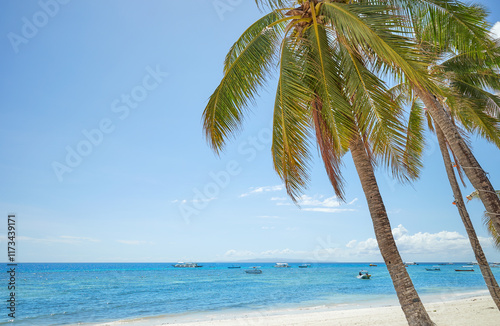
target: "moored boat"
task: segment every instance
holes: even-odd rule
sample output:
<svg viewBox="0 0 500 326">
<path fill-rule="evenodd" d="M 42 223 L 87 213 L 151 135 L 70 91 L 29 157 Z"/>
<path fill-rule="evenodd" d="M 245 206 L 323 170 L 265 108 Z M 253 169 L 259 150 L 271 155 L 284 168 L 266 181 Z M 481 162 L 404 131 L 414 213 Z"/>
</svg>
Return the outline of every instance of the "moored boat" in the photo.
<svg viewBox="0 0 500 326">
<path fill-rule="evenodd" d="M 258 269 L 260 266 L 255 266 L 251 269 L 250 269 L 244 271 L 248 274 L 261 274 L 263 273 L 262 270 Z"/>
<path fill-rule="evenodd" d="M 368 273 L 368 271 L 365 271 L 363 270 L 359 272 L 359 276 L 358 274 L 357 277 L 359 279 L 369 279 L 371 278 L 371 274 Z"/>
<path fill-rule="evenodd" d="M 433 266 L 430 268 L 424 268 L 428 271 L 440 271 L 440 267 L 438 266 Z"/>
<path fill-rule="evenodd" d="M 188 263 L 180 262 L 171 266 L 178 268 L 196 268 L 203 267 L 202 265 L 198 265 L 197 263 Z"/>
<path fill-rule="evenodd" d="M 303 264 L 298 266 L 300 268 L 308 268 L 312 266 L 309 264 Z"/>
<path fill-rule="evenodd" d="M 276 263 L 274 266 L 274 267 L 279 268 L 287 268 L 292 267 L 287 263 Z"/>
</svg>

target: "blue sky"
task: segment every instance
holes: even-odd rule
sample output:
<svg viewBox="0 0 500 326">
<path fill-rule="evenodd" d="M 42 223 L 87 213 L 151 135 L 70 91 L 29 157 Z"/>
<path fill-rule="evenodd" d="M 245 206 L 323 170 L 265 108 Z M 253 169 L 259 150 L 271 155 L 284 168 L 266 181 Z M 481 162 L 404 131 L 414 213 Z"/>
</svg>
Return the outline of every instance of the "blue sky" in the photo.
<svg viewBox="0 0 500 326">
<path fill-rule="evenodd" d="M 270 148 L 270 132 L 275 83 L 271 80 L 260 96 L 244 124 L 244 130 L 231 141 L 220 158 L 212 153 L 203 136 L 201 115 L 209 97 L 222 77 L 222 63 L 227 50 L 242 32 L 261 15 L 253 1 L 205 0 L 191 1 L 97 1 L 61 0 L 23 1 L 5 0 L 0 3 L 1 98 L 0 123 L 0 212 L 5 217 L 0 225 L 1 239 L 5 243 L 7 213 L 15 212 L 18 217 L 18 262 L 108 262 L 225 261 L 258 258 L 304 259 L 310 261 L 380 261 L 367 205 L 349 154 L 345 156 L 346 204 L 336 201 L 320 160 L 314 159 L 309 187 L 301 201 L 301 209 L 291 203 L 272 167 Z M 474 259 L 453 201 L 436 142 L 429 136 L 421 179 L 410 185 L 401 185 L 388 177 L 383 169 L 377 170 L 378 180 L 403 258 L 408 261 L 470 261 Z M 495 186 L 500 187 L 500 153 L 494 146 L 472 137 L 474 152 Z M 490 261 L 500 261 L 500 253 L 492 249 L 481 221 L 483 208 L 479 202 L 469 202 L 468 207 Z M 491 25 L 500 20 L 500 5 L 495 1 L 479 1 L 491 10 Z M 473 192 L 469 185 L 463 193 Z"/>
</svg>

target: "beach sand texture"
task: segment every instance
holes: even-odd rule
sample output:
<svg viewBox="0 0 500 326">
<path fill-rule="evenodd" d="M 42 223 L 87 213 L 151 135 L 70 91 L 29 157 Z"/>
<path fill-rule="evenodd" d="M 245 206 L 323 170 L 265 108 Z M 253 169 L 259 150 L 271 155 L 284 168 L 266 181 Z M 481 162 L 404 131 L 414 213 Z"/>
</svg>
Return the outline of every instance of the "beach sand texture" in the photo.
<svg viewBox="0 0 500 326">
<path fill-rule="evenodd" d="M 268 311 L 264 313 L 252 312 L 230 316 L 213 314 L 205 316 L 202 321 L 186 321 L 174 320 L 167 318 L 149 319 L 147 323 L 149 325 L 210 326 L 265 326 L 316 325 L 368 326 L 373 325 L 396 326 L 403 326 L 408 325 L 400 307 L 383 307 L 341 310 L 332 310 L 308 308 L 276 312 Z M 439 326 L 500 326 L 500 312 L 496 307 L 491 297 L 484 296 L 460 300 L 426 304 L 425 306 L 433 321 Z M 115 322 L 101 325 L 145 325 L 145 320 Z"/>
</svg>

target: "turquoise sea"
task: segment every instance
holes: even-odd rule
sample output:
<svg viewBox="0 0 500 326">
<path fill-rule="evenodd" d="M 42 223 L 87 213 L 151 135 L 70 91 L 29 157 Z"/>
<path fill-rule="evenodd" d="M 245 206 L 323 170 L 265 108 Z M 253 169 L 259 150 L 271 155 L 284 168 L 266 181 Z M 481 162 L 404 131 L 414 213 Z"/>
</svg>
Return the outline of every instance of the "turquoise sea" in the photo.
<svg viewBox="0 0 500 326">
<path fill-rule="evenodd" d="M 55 325 L 92 324 L 126 319 L 147 318 L 157 316 L 185 316 L 216 313 L 226 313 L 303 307 L 326 306 L 332 308 L 356 305 L 374 305 L 397 304 L 395 293 L 387 270 L 383 264 L 370 268 L 367 263 L 312 263 L 310 268 L 298 268 L 299 264 L 290 264 L 291 268 L 274 268 L 272 263 L 237 263 L 241 268 L 229 269 L 234 263 L 201 263 L 202 268 L 174 268 L 171 263 L 28 263 L 16 265 L 16 302 L 15 325 Z M 454 272 L 466 263 L 440 266 L 441 271 L 430 272 L 425 270 L 436 263 L 409 266 L 408 271 L 423 300 L 443 301 L 475 294 L 486 294 L 486 287 L 477 265 L 474 272 Z M 9 280 L 8 269 L 6 265 L 0 280 L 4 305 L 9 295 L 7 288 Z M 5 305 L 0 314 L 0 325 L 9 325 L 8 309 Z M 367 270 L 374 276 L 369 280 L 360 280 L 355 277 L 361 269 Z M 245 274 L 245 269 L 256 265 L 261 266 L 263 273 L 258 275 Z M 495 275 L 500 279 L 500 268 L 492 268 Z"/>
</svg>

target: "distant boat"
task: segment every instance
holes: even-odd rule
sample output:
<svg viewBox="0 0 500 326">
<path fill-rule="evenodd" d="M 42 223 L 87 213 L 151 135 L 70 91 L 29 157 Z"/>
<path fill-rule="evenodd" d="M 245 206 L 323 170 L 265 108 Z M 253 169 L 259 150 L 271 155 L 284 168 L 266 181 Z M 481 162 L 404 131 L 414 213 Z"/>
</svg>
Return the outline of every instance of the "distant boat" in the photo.
<svg viewBox="0 0 500 326">
<path fill-rule="evenodd" d="M 471 265 L 464 265 L 461 267 L 466 268 L 472 268 L 475 266 Z"/>
<path fill-rule="evenodd" d="M 370 279 L 371 276 L 372 275 L 367 272 L 369 271 L 365 271 L 363 270 L 359 272 L 359 276 L 358 274 L 357 277 L 359 279 Z"/>
<path fill-rule="evenodd" d="M 241 268 L 241 266 L 228 266 L 229 269 L 236 269 Z"/>
<path fill-rule="evenodd" d="M 261 274 L 263 273 L 262 270 L 258 269 L 260 266 L 255 266 L 251 269 L 250 269 L 244 271 L 248 274 Z"/>
<path fill-rule="evenodd" d="M 174 265 L 171 265 L 176 268 L 195 268 L 204 267 L 201 265 L 196 264 L 198 263 L 188 263 L 180 262 Z"/>
<path fill-rule="evenodd" d="M 455 269 L 455 271 L 460 272 L 474 272 L 474 269 Z"/>
<path fill-rule="evenodd" d="M 369 264 L 370 267 L 377 267 L 377 265 L 375 264 Z"/>
<path fill-rule="evenodd" d="M 300 268 L 308 268 L 312 266 L 309 264 L 303 264 L 298 266 Z"/>
<path fill-rule="evenodd" d="M 430 268 L 424 268 L 428 271 L 440 271 L 440 267 L 438 266 L 433 266 Z"/>
<path fill-rule="evenodd" d="M 404 264 L 409 265 L 419 265 L 417 263 L 413 262 L 407 262 Z"/>
<path fill-rule="evenodd" d="M 287 263 L 276 263 L 274 266 L 274 267 L 279 268 L 287 268 L 292 267 Z"/>
</svg>

